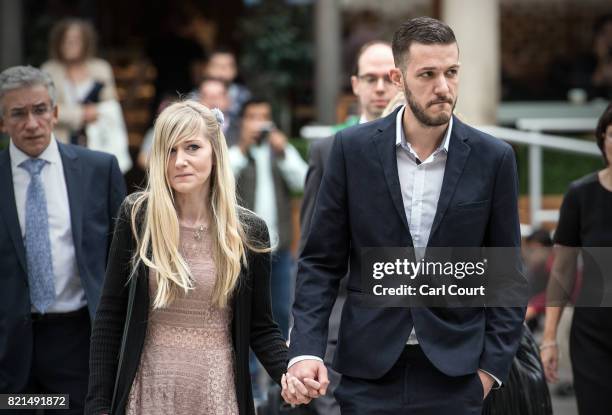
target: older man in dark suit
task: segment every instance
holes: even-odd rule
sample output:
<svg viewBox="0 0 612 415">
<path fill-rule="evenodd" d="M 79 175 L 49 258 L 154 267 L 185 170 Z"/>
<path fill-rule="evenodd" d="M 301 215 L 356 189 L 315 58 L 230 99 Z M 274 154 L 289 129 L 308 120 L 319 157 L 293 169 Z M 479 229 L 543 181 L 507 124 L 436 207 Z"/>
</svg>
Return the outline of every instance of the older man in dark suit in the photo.
<svg viewBox="0 0 612 415">
<path fill-rule="evenodd" d="M 36 68 L 20 66 L 7 69 L 0 74 L 0 129 L 10 137 L 9 148 L 0 153 L 0 189 L 4 190 L 0 203 L 0 274 L 2 288 L 0 300 L 0 393 L 44 393 L 69 394 L 70 409 L 61 413 L 82 413 L 88 378 L 90 323 L 97 306 L 104 275 L 114 217 L 125 195 L 125 184 L 115 156 L 57 142 L 52 132 L 57 121 L 58 109 L 55 103 L 55 88 L 49 76 Z"/>
<path fill-rule="evenodd" d="M 514 155 L 510 146 L 466 125 L 453 115 L 458 89 L 459 53 L 454 34 L 446 24 L 431 18 L 416 18 L 403 23 L 395 33 L 392 46 L 396 68 L 391 71 L 391 79 L 405 93 L 407 104 L 385 118 L 341 131 L 336 135 L 317 200 L 310 230 L 300 257 L 291 335 L 289 373 L 308 384 L 310 378 L 320 382 L 318 393 L 326 392 L 327 371 L 323 363 L 330 312 L 337 295 L 339 282 L 350 268 L 347 284 L 348 296 L 343 309 L 334 366 L 343 377 L 335 393 L 343 414 L 365 414 L 473 415 L 481 413 L 483 400 L 494 385 L 500 386 L 506 379 L 521 336 L 524 307 L 452 308 L 371 306 L 363 305 L 365 295 L 361 281 L 363 248 L 376 247 L 407 247 L 411 248 L 448 247 L 507 247 L 516 254 L 520 245 L 520 234 L 517 203 L 518 185 Z M 508 282 L 509 291 L 527 294 L 519 257 L 512 256 L 508 269 L 516 278 Z M 495 280 L 504 279 L 506 275 L 498 274 Z"/>
</svg>

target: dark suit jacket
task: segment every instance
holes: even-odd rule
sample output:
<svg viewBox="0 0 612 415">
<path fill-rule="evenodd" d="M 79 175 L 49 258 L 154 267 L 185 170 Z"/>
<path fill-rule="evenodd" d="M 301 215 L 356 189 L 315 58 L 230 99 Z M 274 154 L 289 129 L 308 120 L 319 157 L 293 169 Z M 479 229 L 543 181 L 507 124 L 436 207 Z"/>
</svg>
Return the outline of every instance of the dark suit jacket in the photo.
<svg viewBox="0 0 612 415">
<path fill-rule="evenodd" d="M 63 166 L 71 215 L 71 226 L 79 275 L 87 299 L 90 316 L 94 315 L 98 303 L 104 276 L 114 218 L 125 195 L 125 183 L 114 156 L 76 146 L 58 143 Z M 9 150 L 0 151 L 0 187 L 3 195 L 0 199 L 0 291 L 0 393 L 13 393 L 22 389 L 29 376 L 32 354 L 32 333 L 31 308 L 27 274 L 25 248 L 21 233 L 15 200 Z"/>
<path fill-rule="evenodd" d="M 414 326 L 422 349 L 430 361 L 441 371 L 451 377 L 474 373 L 480 368 L 505 381 L 520 339 L 524 308 L 368 308 L 357 305 L 361 290 L 361 247 L 412 247 L 412 240 L 405 215 L 398 176 L 395 140 L 396 111 L 385 118 L 341 131 L 336 135 L 316 204 L 310 232 L 300 258 L 294 306 L 294 323 L 290 346 L 290 358 L 302 355 L 324 356 L 328 319 L 340 280 L 345 274 L 349 264 L 348 297 L 343 310 L 334 368 L 343 375 L 374 379 L 386 373 L 398 359 Z M 434 247 L 474 247 L 487 246 L 520 247 L 520 234 L 517 205 L 518 189 L 514 152 L 510 146 L 464 124 L 455 117 L 441 192 L 428 245 Z M 526 289 L 526 280 L 521 276 L 517 289 Z M 519 273 L 522 266 L 519 260 L 513 264 Z"/>
<path fill-rule="evenodd" d="M 110 412 L 112 397 L 116 376 L 119 380 L 116 414 L 123 414 L 130 390 L 139 365 L 146 333 L 150 299 L 148 268 L 141 266 L 136 274 L 137 284 L 133 311 L 130 319 L 123 366 L 118 370 L 117 365 L 122 335 L 126 317 L 129 283 L 130 263 L 136 244 L 130 225 L 131 197 L 123 205 L 115 229 L 103 291 L 92 332 L 89 388 L 86 403 L 85 413 L 95 415 Z M 272 378 L 279 384 L 282 374 L 286 371 L 287 347 L 282 335 L 272 316 L 270 294 L 270 254 L 248 251 L 248 267 L 242 269 L 237 287 L 231 301 L 233 311 L 232 330 L 232 341 L 235 363 L 235 386 L 240 415 L 255 415 L 249 371 L 249 347 L 251 347 Z M 250 224 L 249 235 L 269 246 L 268 232 L 265 223 L 255 215 L 242 210 L 243 219 Z"/>
</svg>

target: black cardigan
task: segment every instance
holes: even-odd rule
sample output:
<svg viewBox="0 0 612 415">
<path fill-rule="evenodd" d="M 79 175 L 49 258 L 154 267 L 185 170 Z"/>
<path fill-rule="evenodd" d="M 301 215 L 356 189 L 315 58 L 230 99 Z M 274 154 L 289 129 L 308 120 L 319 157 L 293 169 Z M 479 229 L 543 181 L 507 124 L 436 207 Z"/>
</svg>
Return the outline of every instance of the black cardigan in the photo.
<svg viewBox="0 0 612 415">
<path fill-rule="evenodd" d="M 85 414 L 97 415 L 110 412 L 115 376 L 119 379 L 115 414 L 124 414 L 129 392 L 139 364 L 145 338 L 149 308 L 148 267 L 142 266 L 138 269 L 135 299 L 129 327 L 123 366 L 117 375 L 118 358 L 123 329 L 125 322 L 129 285 L 130 261 L 136 245 L 130 226 L 130 213 L 134 198 L 129 197 L 123 202 L 115 227 L 103 289 L 92 330 L 90 357 L 90 371 L 88 392 L 85 407 Z M 255 415 L 249 371 L 249 345 L 274 381 L 280 383 L 281 375 L 286 371 L 287 347 L 280 331 L 272 316 L 270 296 L 270 253 L 247 253 L 248 267 L 242 270 L 230 304 L 233 310 L 232 331 L 232 343 L 235 359 L 235 382 L 238 406 L 240 415 Z M 240 215 L 248 224 L 248 234 L 269 246 L 268 231 L 263 220 L 241 208 Z"/>
</svg>

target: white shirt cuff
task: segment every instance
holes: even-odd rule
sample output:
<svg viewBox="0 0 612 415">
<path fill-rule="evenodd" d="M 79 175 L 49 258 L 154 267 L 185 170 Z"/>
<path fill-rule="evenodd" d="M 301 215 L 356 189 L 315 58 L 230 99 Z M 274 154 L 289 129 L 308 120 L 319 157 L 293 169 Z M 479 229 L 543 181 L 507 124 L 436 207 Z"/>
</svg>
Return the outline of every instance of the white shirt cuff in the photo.
<svg viewBox="0 0 612 415">
<path fill-rule="evenodd" d="M 502 384 L 502 382 L 495 376 L 486 370 L 480 369 L 479 370 L 487 374 L 493 378 L 495 382 L 495 383 L 492 388 L 493 389 L 497 389 L 501 388 Z"/>
<path fill-rule="evenodd" d="M 296 363 L 305 360 L 316 360 L 320 362 L 324 362 L 322 361 L 324 360 L 319 357 L 312 355 L 303 355 L 292 358 L 289 362 L 288 367 L 289 368 Z"/>
</svg>

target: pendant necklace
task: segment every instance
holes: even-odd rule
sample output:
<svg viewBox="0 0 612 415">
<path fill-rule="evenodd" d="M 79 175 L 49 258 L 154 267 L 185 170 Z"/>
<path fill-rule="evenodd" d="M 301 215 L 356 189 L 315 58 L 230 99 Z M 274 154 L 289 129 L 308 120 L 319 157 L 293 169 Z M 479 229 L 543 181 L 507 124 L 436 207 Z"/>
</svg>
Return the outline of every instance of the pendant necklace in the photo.
<svg viewBox="0 0 612 415">
<path fill-rule="evenodd" d="M 200 225 L 194 232 L 193 235 L 194 239 L 199 242 L 200 240 L 201 242 L 202 238 L 205 228 L 204 225 Z"/>
</svg>

